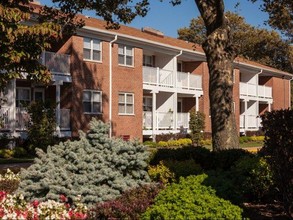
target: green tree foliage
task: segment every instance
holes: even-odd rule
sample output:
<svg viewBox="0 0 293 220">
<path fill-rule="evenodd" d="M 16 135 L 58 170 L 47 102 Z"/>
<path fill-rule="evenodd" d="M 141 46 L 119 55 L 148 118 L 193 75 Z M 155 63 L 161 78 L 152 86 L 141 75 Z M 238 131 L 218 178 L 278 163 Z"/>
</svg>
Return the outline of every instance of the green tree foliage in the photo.
<svg viewBox="0 0 293 220">
<path fill-rule="evenodd" d="M 28 112 L 30 116 L 30 121 L 29 125 L 27 129 L 28 133 L 28 140 L 30 145 L 29 148 L 30 153 L 35 154 L 35 148 L 40 148 L 46 152 L 47 146 L 54 144 L 54 133 L 56 129 L 55 104 L 49 100 L 45 102 L 40 101 L 32 102 L 28 107 Z"/>
<path fill-rule="evenodd" d="M 198 147 L 200 144 L 200 142 L 203 138 L 203 133 L 205 126 L 205 114 L 201 112 L 195 112 L 193 108 L 190 112 L 190 116 L 189 127 L 191 131 L 190 135 L 193 142 L 194 145 L 195 143 Z"/>
<path fill-rule="evenodd" d="M 225 15 L 229 19 L 233 42 L 239 47 L 239 55 L 240 55 L 247 59 L 259 62 L 265 65 L 271 66 L 282 70 L 290 72 L 293 70 L 292 61 L 293 58 L 292 53 L 292 48 L 288 42 L 282 39 L 280 35 L 276 31 L 272 31 L 265 29 L 261 28 L 257 28 L 253 26 L 246 23 L 245 18 L 235 13 L 230 12 L 226 12 Z M 205 41 L 206 37 L 206 28 L 203 20 L 200 16 L 191 20 L 189 27 L 185 27 L 178 30 L 179 39 L 180 39 L 199 44 L 201 44 Z"/>
<path fill-rule="evenodd" d="M 1 72 L 0 81 L 0 90 L 4 89 L 8 81 L 15 78 L 24 78 L 31 79 L 38 82 L 48 83 L 50 80 L 50 74 L 47 68 L 39 63 L 40 55 L 45 49 L 49 49 L 52 42 L 59 38 L 61 29 L 60 25 L 50 22 L 37 23 L 29 25 L 25 23 L 31 19 L 33 9 L 27 6 L 30 0 L 5 0 L 0 2 L 0 35 L 1 39 L 0 44 L 0 68 Z"/>
<path fill-rule="evenodd" d="M 273 172 L 273 177 L 282 195 L 284 205 L 287 212 L 290 217 L 293 218 L 293 146 L 292 148 L 293 140 L 293 110 L 277 110 L 279 111 L 266 112 L 262 117 L 262 121 L 263 129 L 265 133 L 265 137 L 264 146 L 262 150 L 264 154 L 268 156 L 267 160 Z"/>
<path fill-rule="evenodd" d="M 85 134 L 81 132 L 80 140 L 76 141 L 68 141 L 48 148 L 46 153 L 40 149 L 37 149 L 37 157 L 32 165 L 26 170 L 21 170 L 21 180 L 19 192 L 23 193 L 26 198 L 31 200 L 34 199 L 42 200 L 49 199 L 58 200 L 60 193 L 73 198 L 81 194 L 82 202 L 89 205 L 93 205 L 98 202 L 110 200 L 120 196 L 122 192 L 131 188 L 137 187 L 150 181 L 147 171 L 147 161 L 149 158 L 149 154 L 144 146 L 134 142 L 125 142 L 119 139 L 111 139 L 107 136 L 108 132 L 108 126 L 102 122 L 94 119 L 90 123 L 90 130 Z"/>
<path fill-rule="evenodd" d="M 181 178 L 179 183 L 177 184 L 174 183 L 162 190 L 159 194 L 155 199 L 155 203 L 142 215 L 142 219 L 242 219 L 242 209 L 232 204 L 228 201 L 220 198 L 216 196 L 216 191 L 209 187 L 202 185 L 203 181 L 207 178 L 206 174 L 195 176 L 190 176 L 186 178 Z"/>
<path fill-rule="evenodd" d="M 268 13 L 269 15 L 268 24 L 272 27 L 277 29 L 281 31 L 288 36 L 291 40 L 292 43 L 293 39 L 293 1 L 291 0 L 250 0 L 253 2 L 259 1 L 263 4 L 262 5 L 261 7 L 263 11 Z"/>
</svg>

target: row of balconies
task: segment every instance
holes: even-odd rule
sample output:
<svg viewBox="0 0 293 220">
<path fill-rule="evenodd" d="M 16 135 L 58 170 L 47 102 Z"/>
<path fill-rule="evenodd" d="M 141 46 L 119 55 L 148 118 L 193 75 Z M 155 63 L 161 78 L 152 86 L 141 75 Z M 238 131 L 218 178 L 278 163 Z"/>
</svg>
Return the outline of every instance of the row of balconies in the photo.
<svg viewBox="0 0 293 220">
<path fill-rule="evenodd" d="M 161 68 L 155 67 L 151 67 L 143 66 L 143 84 L 161 87 L 166 87 L 183 89 L 190 90 L 202 90 L 202 76 L 189 73 L 176 71 L 174 75 L 173 71 Z M 49 70 L 53 73 L 58 75 L 70 75 L 70 56 L 65 54 L 60 54 L 49 52 L 44 52 L 42 56 L 42 63 L 47 66 Z M 266 98 L 271 99 L 272 97 L 272 87 L 261 85 L 252 84 L 250 83 L 240 82 L 240 95 L 254 97 Z"/>
</svg>

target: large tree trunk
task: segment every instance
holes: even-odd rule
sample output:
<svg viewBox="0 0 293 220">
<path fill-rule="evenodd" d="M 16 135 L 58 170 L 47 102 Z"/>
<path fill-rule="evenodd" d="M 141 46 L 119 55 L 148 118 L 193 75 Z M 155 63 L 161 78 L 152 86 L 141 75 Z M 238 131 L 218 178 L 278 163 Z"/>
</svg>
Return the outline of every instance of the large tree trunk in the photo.
<svg viewBox="0 0 293 220">
<path fill-rule="evenodd" d="M 195 0 L 205 24 L 207 31 L 207 38 L 203 45 L 203 48 L 206 54 L 209 71 L 209 94 L 211 114 L 212 128 L 213 150 L 217 151 L 220 150 L 239 147 L 239 138 L 233 108 L 233 82 L 232 78 L 233 72 L 233 61 L 235 58 L 237 50 L 232 44 L 230 30 L 227 19 L 224 15 L 224 5 L 223 0 Z"/>
</svg>

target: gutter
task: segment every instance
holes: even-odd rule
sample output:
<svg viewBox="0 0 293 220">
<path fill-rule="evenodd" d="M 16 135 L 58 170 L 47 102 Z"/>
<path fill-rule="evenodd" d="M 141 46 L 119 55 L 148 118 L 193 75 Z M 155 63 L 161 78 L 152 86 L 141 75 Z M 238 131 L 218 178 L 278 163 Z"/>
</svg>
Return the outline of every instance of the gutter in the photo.
<svg viewBox="0 0 293 220">
<path fill-rule="evenodd" d="M 109 42 L 109 136 L 111 139 L 112 135 L 112 47 L 114 42 L 117 41 L 118 37 L 116 34 L 113 40 Z"/>
</svg>

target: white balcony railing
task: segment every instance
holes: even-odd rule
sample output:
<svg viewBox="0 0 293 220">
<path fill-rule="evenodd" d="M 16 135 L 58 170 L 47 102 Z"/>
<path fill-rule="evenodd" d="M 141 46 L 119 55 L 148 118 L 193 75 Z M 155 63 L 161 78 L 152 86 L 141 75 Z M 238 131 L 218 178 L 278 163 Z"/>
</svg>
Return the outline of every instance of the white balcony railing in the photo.
<svg viewBox="0 0 293 220">
<path fill-rule="evenodd" d="M 30 121 L 30 116 L 29 114 L 25 108 L 16 108 L 16 115 L 15 119 L 16 123 L 16 129 L 19 130 L 25 130 L 28 128 Z M 70 109 L 60 109 L 60 129 L 63 130 L 70 130 Z M 1 112 L 0 115 L 1 117 Z M 8 127 L 9 129 L 9 124 Z"/>
<path fill-rule="evenodd" d="M 155 115 L 156 122 L 155 129 L 161 130 L 166 129 L 174 129 L 174 117 L 173 112 L 156 112 Z M 182 128 L 189 128 L 189 124 L 190 114 L 188 113 L 177 113 L 177 129 Z M 144 111 L 143 114 L 143 129 L 152 129 L 153 125 L 152 120 L 153 122 L 153 115 L 151 111 Z"/>
<path fill-rule="evenodd" d="M 9 108 L 7 107 L 1 107 L 0 110 L 0 129 L 6 130 L 9 129 Z"/>
<path fill-rule="evenodd" d="M 257 115 L 240 115 L 240 128 L 245 129 L 259 129 L 257 128 L 261 127 L 261 118 Z"/>
<path fill-rule="evenodd" d="M 189 89 L 201 89 L 202 87 L 202 77 L 200 75 L 196 75 L 189 73 L 181 72 L 177 72 L 177 86 L 178 88 Z"/>
<path fill-rule="evenodd" d="M 50 52 L 45 51 L 42 55 L 42 59 L 41 62 L 54 74 L 70 75 L 70 56 L 66 54 L 62 54 Z"/>
<path fill-rule="evenodd" d="M 173 75 L 173 71 L 157 68 L 144 66 L 143 69 L 143 83 L 151 85 L 166 87 L 170 87 L 175 88 L 177 84 L 177 88 L 193 90 L 200 89 L 202 89 L 202 78 L 200 75 L 196 75 L 189 73 L 181 72 L 177 72 L 177 74 L 175 78 L 177 80 L 175 84 L 175 81 Z"/>
<path fill-rule="evenodd" d="M 70 130 L 70 109 L 60 109 L 60 129 L 63 130 Z"/>
<path fill-rule="evenodd" d="M 248 83 L 246 83 L 240 82 L 240 95 L 256 97 L 268 98 L 272 98 L 272 87 L 265 86 L 263 85 L 259 85 Z"/>
</svg>

